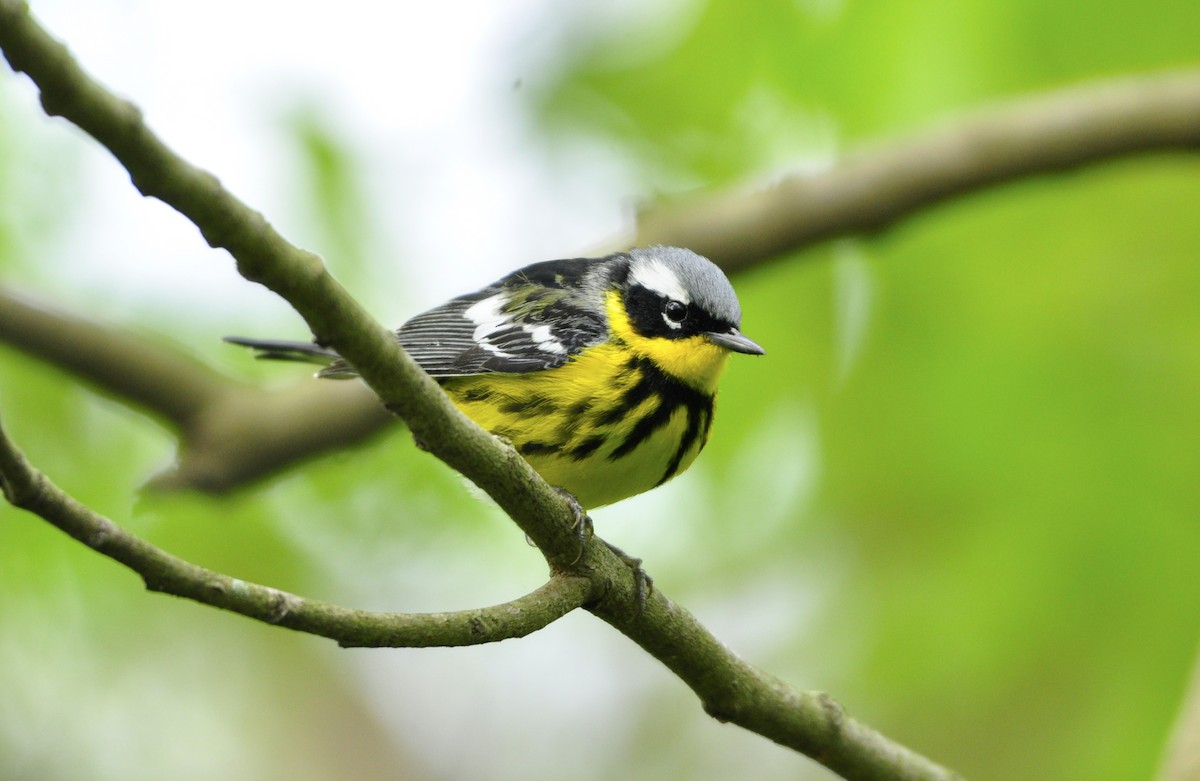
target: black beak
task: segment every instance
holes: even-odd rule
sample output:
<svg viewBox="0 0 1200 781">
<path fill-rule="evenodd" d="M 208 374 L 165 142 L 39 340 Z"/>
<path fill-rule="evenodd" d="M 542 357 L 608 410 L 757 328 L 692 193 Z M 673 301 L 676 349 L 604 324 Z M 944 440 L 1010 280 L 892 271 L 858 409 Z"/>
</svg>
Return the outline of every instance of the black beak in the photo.
<svg viewBox="0 0 1200 781">
<path fill-rule="evenodd" d="M 728 331 L 720 332 L 708 332 L 703 335 L 717 345 L 734 352 L 753 355 L 765 355 L 764 349 L 754 341 L 745 336 L 736 328 L 731 327 Z"/>
</svg>

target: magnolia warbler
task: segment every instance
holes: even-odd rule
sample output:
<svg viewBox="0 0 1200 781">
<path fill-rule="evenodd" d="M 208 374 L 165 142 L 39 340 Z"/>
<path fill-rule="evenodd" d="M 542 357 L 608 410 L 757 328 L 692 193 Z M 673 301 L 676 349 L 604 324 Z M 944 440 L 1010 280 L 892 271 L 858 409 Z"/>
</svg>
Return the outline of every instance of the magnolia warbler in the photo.
<svg viewBox="0 0 1200 781">
<path fill-rule="evenodd" d="M 529 265 L 476 292 L 460 296 L 409 320 L 395 332 L 401 345 L 467 415 L 485 429 L 508 440 L 548 483 L 569 493 L 583 509 L 603 506 L 661 485 L 689 467 L 709 438 L 718 379 L 731 352 L 761 355 L 764 349 L 740 333 L 741 309 L 732 286 L 717 265 L 687 249 L 656 246 L 606 256 L 547 261 Z M 313 343 L 227 337 L 227 341 L 257 349 L 259 358 L 312 361 L 326 364 L 317 377 L 350 379 L 358 374 L 332 350 Z"/>
</svg>

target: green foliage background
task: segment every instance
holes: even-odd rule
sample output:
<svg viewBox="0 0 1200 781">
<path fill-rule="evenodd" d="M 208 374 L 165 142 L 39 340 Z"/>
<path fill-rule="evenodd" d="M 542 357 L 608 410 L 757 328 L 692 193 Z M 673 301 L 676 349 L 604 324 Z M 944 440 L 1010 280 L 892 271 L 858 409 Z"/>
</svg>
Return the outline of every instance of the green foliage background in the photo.
<svg viewBox="0 0 1200 781">
<path fill-rule="evenodd" d="M 643 556 L 662 589 L 700 615 L 741 654 L 801 686 L 828 690 L 861 719 L 974 779 L 1150 779 L 1195 656 L 1200 587 L 1200 414 L 1200 159 L 1166 154 L 1010 186 L 928 212 L 880 236 L 827 244 L 737 278 L 748 333 L 768 348 L 763 360 L 735 360 L 723 386 L 719 424 L 707 452 L 690 474 L 660 492 L 597 514 L 599 532 Z M 28 516 L 0 508 L 0 778 L 87 778 L 562 777 L 692 778 L 828 776 L 760 739 L 708 722 L 687 691 L 615 634 L 577 615 L 525 641 L 469 650 L 339 652 L 326 643 L 143 592 L 135 578 Z M 528 101 L 545 166 L 568 166 L 581 145 L 620 156 L 650 197 L 830 163 L 841 152 L 993 101 L 1090 79 L 1196 64 L 1200 8 L 1195 2 L 759 2 L 676 3 L 632 30 L 610 30 L 577 11 L 562 62 L 512 99 Z M 399 434 L 295 470 L 263 487 L 223 499 L 141 494 L 138 486 L 169 459 L 172 443 L 165 431 L 7 347 L 0 351 L 0 414 L 36 465 L 80 499 L 179 555 L 241 577 L 366 607 L 430 611 L 504 600 L 538 584 L 543 567 L 517 532 Z M 373 257 L 362 238 L 384 207 L 353 200 L 357 160 L 302 113 L 285 129 L 310 156 L 313 204 L 359 202 L 371 218 L 332 208 L 324 232 L 360 264 Z M 70 180 L 70 156 L 21 212 L 0 205 L 0 270 L 54 301 L 54 275 L 29 270 Z M 147 307 L 142 328 L 192 346 L 236 376 L 269 374 L 216 346 L 216 334 Z M 0 165 L 16 172 L 30 144 L 0 127 Z M 8 177 L 3 203 L 30 197 L 20 178 Z M 4 112 L 34 110 L 9 98 Z"/>
</svg>

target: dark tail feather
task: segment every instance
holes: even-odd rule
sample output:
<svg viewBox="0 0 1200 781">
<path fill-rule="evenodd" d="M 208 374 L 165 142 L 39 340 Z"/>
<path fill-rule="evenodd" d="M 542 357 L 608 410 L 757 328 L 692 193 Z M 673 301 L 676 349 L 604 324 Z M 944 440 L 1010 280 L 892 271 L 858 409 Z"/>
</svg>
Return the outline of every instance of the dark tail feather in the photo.
<svg viewBox="0 0 1200 781">
<path fill-rule="evenodd" d="M 327 367 L 318 372 L 318 376 L 330 378 L 347 378 L 357 376 L 334 350 L 308 342 L 281 340 L 262 340 L 230 336 L 226 336 L 223 341 L 230 343 L 255 349 L 257 359 L 284 360 L 315 364 Z"/>
</svg>

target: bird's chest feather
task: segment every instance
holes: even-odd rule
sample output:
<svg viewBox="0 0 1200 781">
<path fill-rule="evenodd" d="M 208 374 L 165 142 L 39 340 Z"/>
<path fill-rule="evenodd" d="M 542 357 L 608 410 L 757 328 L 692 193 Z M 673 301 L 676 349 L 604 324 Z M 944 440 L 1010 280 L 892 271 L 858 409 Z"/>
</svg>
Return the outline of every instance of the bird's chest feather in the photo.
<svg viewBox="0 0 1200 781">
<path fill-rule="evenodd" d="M 557 369 L 523 374 L 495 374 L 446 379 L 442 385 L 462 411 L 486 429 L 509 440 L 548 482 L 572 492 L 585 508 L 597 507 L 653 488 L 687 468 L 705 445 L 711 424 L 714 396 L 676 381 L 655 367 L 650 361 L 611 344 L 590 349 Z"/>
</svg>

